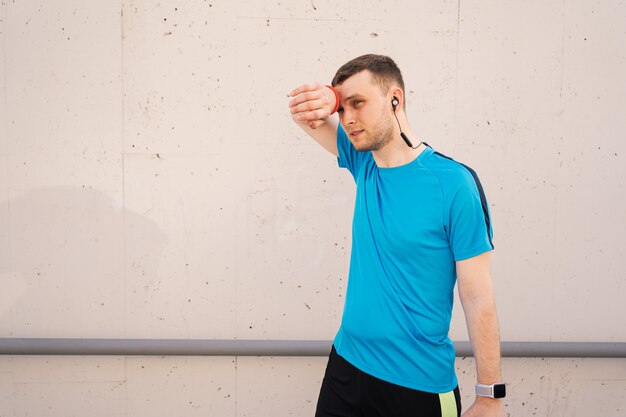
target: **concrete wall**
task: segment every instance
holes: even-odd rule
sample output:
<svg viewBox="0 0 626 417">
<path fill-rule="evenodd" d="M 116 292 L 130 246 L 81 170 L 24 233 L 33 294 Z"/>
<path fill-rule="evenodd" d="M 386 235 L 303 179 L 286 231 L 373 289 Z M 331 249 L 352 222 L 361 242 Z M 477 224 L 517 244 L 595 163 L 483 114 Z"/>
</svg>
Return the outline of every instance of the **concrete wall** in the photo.
<svg viewBox="0 0 626 417">
<path fill-rule="evenodd" d="M 307 81 L 328 82 L 340 64 L 365 52 L 392 55 L 405 74 L 410 122 L 432 147 L 472 166 L 479 174 L 488 197 L 494 223 L 494 268 L 503 341 L 626 341 L 625 262 L 626 109 L 626 3 L 620 0 L 590 1 L 350 1 L 253 2 L 249 1 L 1 1 L 0 17 L 0 337 L 194 338 L 223 339 L 332 339 L 340 320 L 347 274 L 354 186 L 348 173 L 289 121 L 287 92 Z M 325 364 L 324 358 L 0 357 L 0 416 L 141 415 L 311 415 Z M 513 393 L 506 403 L 512 415 L 617 416 L 625 414 L 626 368 L 624 360 L 505 359 L 504 373 Z M 466 402 L 473 386 L 472 361 L 458 359 Z M 455 340 L 467 339 L 461 310 L 456 309 L 451 334 Z"/>
<path fill-rule="evenodd" d="M 168 417 L 173 415 L 213 417 L 240 416 L 313 416 L 326 362 L 326 358 L 216 357 L 112 357 L 17 356 L 0 358 L 0 416 L 137 416 Z M 539 359 L 505 358 L 503 364 L 509 385 L 506 409 L 511 416 L 543 416 L 558 417 L 623 416 L 626 411 L 626 362 L 606 359 Z M 475 378 L 473 358 L 458 358 L 457 371 L 462 389 L 462 399 L 464 410 L 472 403 Z"/>
</svg>

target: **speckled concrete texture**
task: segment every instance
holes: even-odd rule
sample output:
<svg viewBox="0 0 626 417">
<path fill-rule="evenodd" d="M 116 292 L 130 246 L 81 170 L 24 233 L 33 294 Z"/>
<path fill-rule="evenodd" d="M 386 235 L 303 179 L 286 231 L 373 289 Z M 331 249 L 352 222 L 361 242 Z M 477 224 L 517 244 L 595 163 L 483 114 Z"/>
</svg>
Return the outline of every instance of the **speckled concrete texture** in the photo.
<svg viewBox="0 0 626 417">
<path fill-rule="evenodd" d="M 567 0 L 495 1 L 297 1 L 201 0 L 33 1 L 0 0 L 0 337 L 240 339 L 332 339 L 339 325 L 347 282 L 354 189 L 350 175 L 290 121 L 287 93 L 302 82 L 329 82 L 339 65 L 367 51 L 392 55 L 404 73 L 409 121 L 422 139 L 441 152 L 471 166 L 478 173 L 489 202 L 494 231 L 494 276 L 503 341 L 626 342 L 626 274 L 626 193 L 626 119 L 622 113 L 626 105 L 626 4 L 621 0 L 590 2 Z M 325 362 L 319 358 L 5 357 L 0 357 L 0 416 L 168 415 L 255 416 L 312 414 Z M 506 406 L 511 415 L 576 416 L 624 416 L 626 362 L 612 359 L 505 359 L 503 371 L 512 391 Z M 468 340 L 458 301 L 450 333 L 454 340 Z M 459 359 L 459 371 L 465 387 L 473 386 L 472 361 Z"/>
</svg>

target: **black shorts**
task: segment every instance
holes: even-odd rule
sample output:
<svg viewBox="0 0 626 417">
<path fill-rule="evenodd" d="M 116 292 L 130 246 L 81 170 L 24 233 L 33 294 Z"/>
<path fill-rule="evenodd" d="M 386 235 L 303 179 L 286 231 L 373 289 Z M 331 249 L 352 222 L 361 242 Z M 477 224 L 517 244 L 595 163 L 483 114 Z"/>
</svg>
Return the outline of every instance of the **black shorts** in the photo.
<svg viewBox="0 0 626 417">
<path fill-rule="evenodd" d="M 397 385 L 377 378 L 363 372 L 338 355 L 333 345 L 319 395 L 315 417 L 459 417 L 461 413 L 461 407 L 460 396 L 458 387 L 447 393 L 440 394 L 425 392 Z"/>
</svg>

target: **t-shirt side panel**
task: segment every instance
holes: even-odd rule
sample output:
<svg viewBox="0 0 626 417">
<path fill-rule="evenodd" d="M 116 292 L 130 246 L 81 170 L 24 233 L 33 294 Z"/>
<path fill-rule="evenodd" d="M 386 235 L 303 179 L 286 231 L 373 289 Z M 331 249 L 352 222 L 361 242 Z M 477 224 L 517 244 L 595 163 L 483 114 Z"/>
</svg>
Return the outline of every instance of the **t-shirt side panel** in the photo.
<svg viewBox="0 0 626 417">
<path fill-rule="evenodd" d="M 493 231 L 490 211 L 486 196 L 483 188 L 479 178 L 476 172 L 470 167 L 466 165 L 462 164 L 471 174 L 476 184 L 478 190 L 485 219 L 486 224 L 487 234 L 491 248 L 494 249 L 493 240 Z"/>
<path fill-rule="evenodd" d="M 442 183 L 445 184 L 444 193 L 444 224 L 449 236 L 450 245 L 455 261 L 467 259 L 485 252 L 494 249 L 492 239 L 493 233 L 487 200 L 481 182 L 473 169 L 435 151 L 435 155 L 442 157 L 445 168 L 437 171 L 443 178 Z"/>
<path fill-rule="evenodd" d="M 491 234 L 489 214 L 488 210 L 483 210 L 478 189 L 474 183 L 468 183 L 460 187 L 453 196 L 451 196 L 449 207 L 450 241 L 455 261 L 464 260 L 494 249 Z"/>
</svg>

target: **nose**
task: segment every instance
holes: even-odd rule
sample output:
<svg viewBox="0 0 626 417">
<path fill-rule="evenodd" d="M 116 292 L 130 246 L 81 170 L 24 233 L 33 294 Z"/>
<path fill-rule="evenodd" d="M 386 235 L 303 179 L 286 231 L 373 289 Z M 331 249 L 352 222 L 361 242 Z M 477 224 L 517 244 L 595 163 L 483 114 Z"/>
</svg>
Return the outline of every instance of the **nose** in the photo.
<svg viewBox="0 0 626 417">
<path fill-rule="evenodd" d="M 344 110 L 340 115 L 340 122 L 345 126 L 349 126 L 354 124 L 355 123 L 354 116 L 354 112 L 353 112 L 346 108 L 344 108 Z"/>
</svg>

